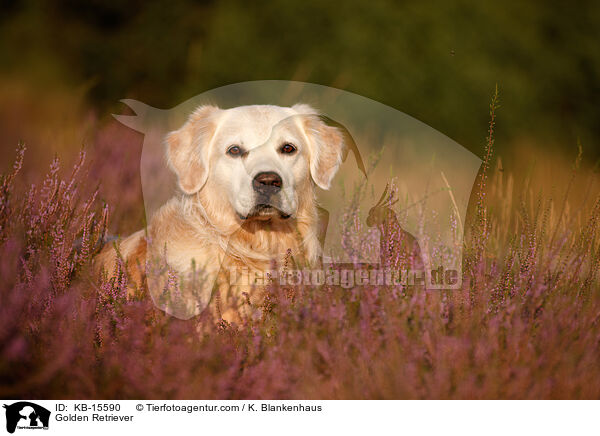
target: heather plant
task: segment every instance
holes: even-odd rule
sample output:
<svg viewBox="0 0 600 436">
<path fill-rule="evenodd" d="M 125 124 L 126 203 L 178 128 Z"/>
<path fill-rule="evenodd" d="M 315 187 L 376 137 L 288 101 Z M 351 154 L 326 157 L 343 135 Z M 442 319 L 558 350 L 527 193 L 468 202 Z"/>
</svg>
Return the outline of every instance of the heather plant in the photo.
<svg viewBox="0 0 600 436">
<path fill-rule="evenodd" d="M 19 172 L 26 152 L 20 145 L 13 169 L 0 180 L 0 396 L 6 398 L 182 398 L 233 399 L 241 398 L 370 399 L 405 398 L 479 399 L 490 398 L 599 398 L 600 248 L 598 233 L 600 210 L 596 173 L 590 174 L 588 183 L 579 182 L 585 174 L 578 154 L 562 198 L 527 181 L 517 193 L 515 176 L 493 159 L 494 128 L 498 99 L 494 95 L 484 161 L 466 225 L 463 289 L 448 291 L 381 285 L 343 287 L 326 285 L 283 286 L 275 280 L 269 281 L 261 317 L 232 325 L 204 313 L 187 322 L 173 318 L 156 308 L 143 289 L 128 297 L 127 265 L 118 260 L 115 270 L 97 277 L 90 266 L 110 227 L 108 206 L 102 203 L 96 189 L 90 189 L 90 178 L 84 152 L 72 170 L 65 173 L 56 158 L 39 184 L 23 187 Z M 392 235 L 398 232 L 398 221 L 373 220 L 382 233 Z M 406 261 L 384 240 L 386 262 Z M 351 210 L 347 213 L 347 225 L 364 226 Z M 585 185 L 583 197 L 573 205 L 573 189 Z M 351 229 L 346 229 L 349 250 L 355 250 Z M 383 215 L 391 213 L 393 200 L 389 198 Z M 91 168 L 95 180 L 101 176 L 97 167 Z M 371 247 L 378 240 L 363 241 Z"/>
</svg>

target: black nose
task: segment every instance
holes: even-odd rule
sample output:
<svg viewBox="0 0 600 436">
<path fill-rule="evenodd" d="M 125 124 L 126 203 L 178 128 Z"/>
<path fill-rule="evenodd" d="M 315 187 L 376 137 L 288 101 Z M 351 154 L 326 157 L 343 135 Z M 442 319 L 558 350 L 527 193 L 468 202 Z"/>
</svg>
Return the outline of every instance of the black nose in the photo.
<svg viewBox="0 0 600 436">
<path fill-rule="evenodd" d="M 277 173 L 273 172 L 261 172 L 254 177 L 253 184 L 253 189 L 260 194 L 267 196 L 270 196 L 279 192 L 282 186 L 282 179 Z"/>
</svg>

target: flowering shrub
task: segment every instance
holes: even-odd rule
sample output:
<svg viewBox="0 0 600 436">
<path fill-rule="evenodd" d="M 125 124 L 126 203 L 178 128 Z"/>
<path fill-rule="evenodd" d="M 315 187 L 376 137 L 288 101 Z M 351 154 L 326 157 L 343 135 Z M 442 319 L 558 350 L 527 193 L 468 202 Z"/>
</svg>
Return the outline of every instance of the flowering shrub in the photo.
<svg viewBox="0 0 600 436">
<path fill-rule="evenodd" d="M 396 289 L 376 284 L 349 289 L 324 285 L 292 288 L 270 284 L 260 320 L 249 320 L 243 325 L 230 325 L 203 314 L 191 321 L 176 320 L 157 309 L 143 291 L 127 299 L 127 279 L 122 261 L 112 273 L 97 278 L 91 272 L 91 261 L 106 236 L 109 206 L 101 204 L 96 190 L 89 192 L 90 178 L 84 152 L 70 173 L 63 177 L 57 158 L 41 183 L 27 188 L 18 182 L 26 148 L 19 146 L 13 170 L 0 178 L 0 396 L 7 398 L 167 398 L 172 399 L 289 398 L 311 399 L 456 398 L 598 398 L 600 394 L 600 246 L 598 236 L 600 197 L 588 207 L 593 191 L 574 209 L 569 196 L 581 161 L 577 160 L 563 201 L 543 197 L 527 186 L 513 204 L 513 178 L 491 162 L 496 103 L 494 99 L 484 165 L 474 197 L 465 246 L 463 290 L 429 292 L 418 288 Z"/>
</svg>

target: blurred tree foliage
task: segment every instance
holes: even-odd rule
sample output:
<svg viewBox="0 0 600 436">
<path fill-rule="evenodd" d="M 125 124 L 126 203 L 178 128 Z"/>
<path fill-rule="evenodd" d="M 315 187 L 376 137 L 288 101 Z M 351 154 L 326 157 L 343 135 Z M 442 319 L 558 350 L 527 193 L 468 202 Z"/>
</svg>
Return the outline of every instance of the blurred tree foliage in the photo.
<svg viewBox="0 0 600 436">
<path fill-rule="evenodd" d="M 497 82 L 503 97 L 499 138 L 536 137 L 540 142 L 572 144 L 579 135 L 589 151 L 596 148 L 600 134 L 600 67 L 599 34 L 600 2 L 592 0 L 573 2 L 550 0 L 489 2 L 437 0 L 425 2 L 367 1 L 328 2 L 315 0 L 258 2 L 237 0 L 213 1 L 175 0 L 168 2 L 134 0 L 43 1 L 5 0 L 0 11 L 0 73 L 21 75 L 39 84 L 58 80 L 71 86 L 86 86 L 88 102 L 101 111 L 120 110 L 117 100 L 129 96 L 155 106 L 167 108 L 203 91 L 234 82 L 265 79 L 301 80 L 338 87 L 375 99 L 418 118 L 480 154 L 489 96 Z"/>
</svg>

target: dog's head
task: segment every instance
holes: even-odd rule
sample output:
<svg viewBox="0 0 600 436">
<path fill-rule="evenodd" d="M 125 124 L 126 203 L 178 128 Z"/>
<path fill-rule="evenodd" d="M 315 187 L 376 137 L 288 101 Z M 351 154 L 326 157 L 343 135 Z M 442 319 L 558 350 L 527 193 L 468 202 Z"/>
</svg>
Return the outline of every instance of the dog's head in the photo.
<svg viewBox="0 0 600 436">
<path fill-rule="evenodd" d="M 313 189 L 315 185 L 327 190 L 346 153 L 344 134 L 339 128 L 327 124 L 314 109 L 307 105 L 300 104 L 292 107 L 284 107 L 264 105 L 243 106 L 225 110 L 212 106 L 203 106 L 197 109 L 180 129 L 170 133 L 166 139 L 168 163 L 176 174 L 181 191 L 187 195 L 209 191 L 208 201 L 223 214 L 231 213 L 239 220 L 285 220 L 296 215 L 304 201 L 313 201 Z"/>
</svg>

